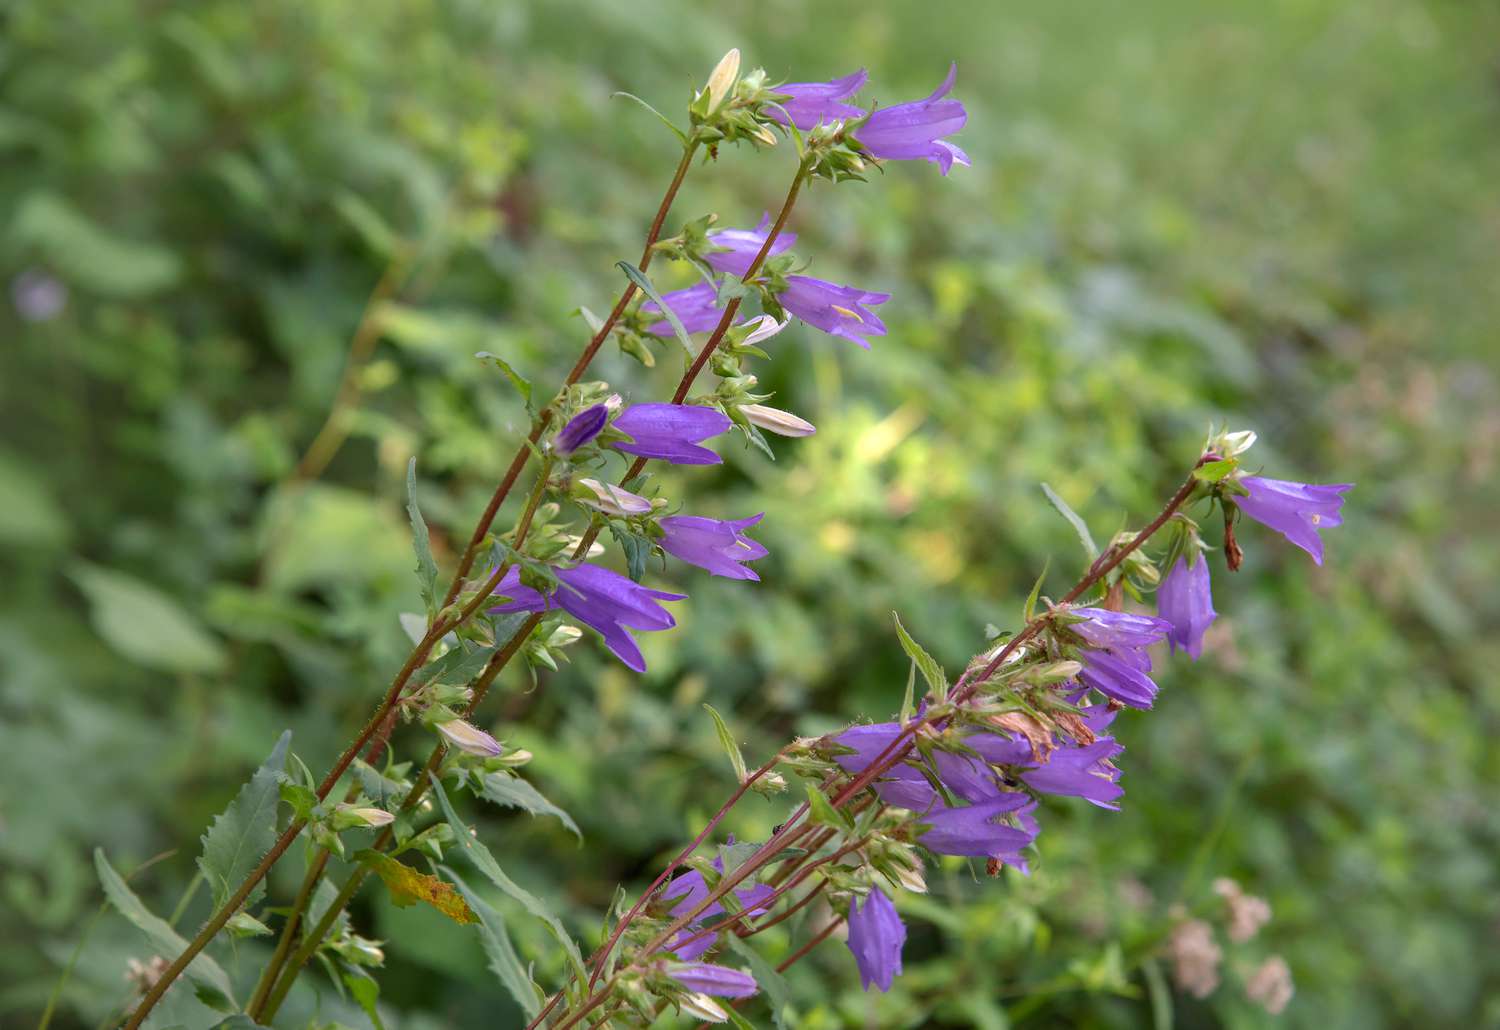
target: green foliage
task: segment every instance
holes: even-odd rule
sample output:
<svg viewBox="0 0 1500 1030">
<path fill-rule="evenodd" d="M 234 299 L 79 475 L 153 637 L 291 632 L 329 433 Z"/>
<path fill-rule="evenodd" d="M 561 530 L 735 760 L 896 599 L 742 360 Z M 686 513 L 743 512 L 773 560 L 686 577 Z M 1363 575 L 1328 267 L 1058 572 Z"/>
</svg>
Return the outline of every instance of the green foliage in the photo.
<svg viewBox="0 0 1500 1030">
<path fill-rule="evenodd" d="M 128 575 L 80 563 L 72 571 L 72 576 L 89 601 L 91 618 L 96 631 L 121 655 L 142 665 L 167 671 L 187 673 L 213 673 L 223 669 L 225 658 L 221 645 L 169 596 Z"/>
<path fill-rule="evenodd" d="M 274 844 L 277 836 L 277 809 L 280 798 L 280 781 L 291 737 L 289 730 L 282 733 L 270 755 L 222 813 L 215 818 L 202 838 L 203 851 L 198 860 L 198 867 L 209 885 L 215 908 L 222 906 Z M 244 905 L 253 905 L 264 891 L 262 884 L 254 890 Z"/>
<path fill-rule="evenodd" d="M 543 797 L 537 789 L 519 776 L 503 771 L 485 773 L 481 779 L 480 797 L 505 807 L 521 809 L 535 815 L 549 815 L 557 818 L 582 841 L 582 832 L 568 813 Z"/>
</svg>

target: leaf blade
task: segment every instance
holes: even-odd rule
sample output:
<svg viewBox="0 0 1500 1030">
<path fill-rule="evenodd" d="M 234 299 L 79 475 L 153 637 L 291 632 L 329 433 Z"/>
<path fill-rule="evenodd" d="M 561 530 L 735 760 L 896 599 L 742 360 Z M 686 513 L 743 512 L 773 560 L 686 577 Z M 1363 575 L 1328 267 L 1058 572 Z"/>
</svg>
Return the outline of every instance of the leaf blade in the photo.
<svg viewBox="0 0 1500 1030">
<path fill-rule="evenodd" d="M 407 508 L 413 539 L 413 545 L 417 560 L 417 572 L 421 594 L 430 619 L 435 615 L 437 602 L 436 593 L 438 570 L 432 551 L 429 531 L 419 507 L 416 492 L 416 456 L 409 460 L 406 482 L 407 490 Z"/>
<path fill-rule="evenodd" d="M 280 782 L 292 733 L 286 729 L 280 736 L 271 753 L 221 814 L 215 818 L 200 839 L 203 848 L 197 863 L 210 887 L 216 909 L 222 906 L 275 843 L 277 807 L 281 799 Z M 253 904 L 264 891 L 263 884 L 258 886 L 246 900 L 246 906 Z"/>
<path fill-rule="evenodd" d="M 1046 483 L 1042 482 L 1041 487 L 1045 495 L 1054 508 L 1071 524 L 1091 561 L 1098 559 L 1099 551 L 1084 520 Z"/>
</svg>

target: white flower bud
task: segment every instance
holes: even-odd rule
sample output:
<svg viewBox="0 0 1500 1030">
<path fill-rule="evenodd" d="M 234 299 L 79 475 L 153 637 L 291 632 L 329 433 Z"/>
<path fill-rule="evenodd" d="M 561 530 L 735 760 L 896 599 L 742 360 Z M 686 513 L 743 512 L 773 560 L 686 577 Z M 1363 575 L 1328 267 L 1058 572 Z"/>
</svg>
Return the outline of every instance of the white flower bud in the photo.
<svg viewBox="0 0 1500 1030">
<path fill-rule="evenodd" d="M 738 409 L 751 424 L 774 434 L 787 437 L 801 437 L 811 435 L 816 432 L 816 427 L 805 420 L 789 412 L 771 407 L 757 404 L 741 405 Z"/>
<path fill-rule="evenodd" d="M 711 114 L 718 109 L 730 92 L 738 78 L 741 56 L 738 48 L 733 48 L 725 54 L 709 77 L 706 87 L 709 97 L 707 111 Z"/>
<path fill-rule="evenodd" d="M 457 719 L 437 724 L 436 729 L 448 744 L 466 753 L 482 757 L 496 757 L 502 753 L 502 746 L 489 734 L 460 719 Z"/>
<path fill-rule="evenodd" d="M 337 806 L 338 822 L 345 823 L 349 826 L 384 827 L 394 822 L 395 816 L 391 813 L 375 807 L 358 807 L 341 803 Z"/>
<path fill-rule="evenodd" d="M 711 997 L 702 993 L 693 993 L 682 998 L 680 1003 L 683 1011 L 694 1017 L 707 1022 L 722 1023 L 728 1020 L 728 1015 L 722 1007 Z"/>
<path fill-rule="evenodd" d="M 550 634 L 547 640 L 547 646 L 554 648 L 562 648 L 570 646 L 582 638 L 582 631 L 579 627 L 571 625 L 560 625 Z"/>
<path fill-rule="evenodd" d="M 914 867 L 902 865 L 894 870 L 897 879 L 903 888 L 914 893 L 927 893 L 927 886 L 923 869 L 919 861 Z"/>
<path fill-rule="evenodd" d="M 778 323 L 771 315 L 762 315 L 741 324 L 741 328 L 752 325 L 755 327 L 743 341 L 744 345 L 751 345 L 775 336 L 785 328 L 791 321 L 790 317 Z"/>
<path fill-rule="evenodd" d="M 580 503 L 612 515 L 626 516 L 649 513 L 653 507 L 649 500 L 610 484 L 606 484 L 591 478 L 578 479 L 578 484 L 595 494 L 596 500 L 580 499 Z"/>
</svg>

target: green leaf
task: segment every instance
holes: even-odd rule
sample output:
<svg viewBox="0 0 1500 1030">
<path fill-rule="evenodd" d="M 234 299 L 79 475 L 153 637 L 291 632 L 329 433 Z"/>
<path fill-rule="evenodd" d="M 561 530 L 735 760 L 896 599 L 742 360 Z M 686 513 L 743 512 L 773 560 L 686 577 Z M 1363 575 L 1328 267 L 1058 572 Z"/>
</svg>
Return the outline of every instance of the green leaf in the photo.
<svg viewBox="0 0 1500 1030">
<path fill-rule="evenodd" d="M 340 188 L 331 199 L 335 210 L 358 234 L 366 245 L 376 254 L 382 257 L 390 257 L 396 249 L 397 237 L 382 215 L 357 194 L 346 188 Z"/>
<path fill-rule="evenodd" d="M 1046 576 L 1050 567 L 1050 555 L 1044 562 L 1044 566 L 1033 586 L 1027 598 L 1023 612 L 1024 621 L 1028 623 L 1032 620 Z"/>
<path fill-rule="evenodd" d="M 133 577 L 112 570 L 78 562 L 69 571 L 89 602 L 91 620 L 96 630 L 114 650 L 130 660 L 152 668 L 185 673 L 213 673 L 222 670 L 226 660 L 222 645 L 167 594 Z"/>
<path fill-rule="evenodd" d="M 186 950 L 188 943 L 165 921 L 151 913 L 109 863 L 102 849 L 96 848 L 94 854 L 96 870 L 108 900 L 129 921 L 144 933 L 153 948 L 160 953 L 174 958 Z M 229 976 L 209 955 L 200 953 L 189 965 L 185 974 L 197 991 L 201 1000 L 215 1008 L 233 1010 L 232 992 Z"/>
<path fill-rule="evenodd" d="M 1206 463 L 1195 468 L 1192 473 L 1193 477 L 1206 482 L 1215 483 L 1222 480 L 1237 468 L 1238 460 L 1231 458 Z"/>
<path fill-rule="evenodd" d="M 650 554 L 650 544 L 646 538 L 622 528 L 617 521 L 611 519 L 609 526 L 612 536 L 621 547 L 627 561 L 628 576 L 635 582 L 640 582 L 644 575 L 646 560 Z"/>
<path fill-rule="evenodd" d="M 548 815 L 556 817 L 582 841 L 582 833 L 570 815 L 540 794 L 529 782 L 509 772 L 499 771 L 485 774 L 481 780 L 482 788 L 480 794 L 484 799 L 503 806 L 522 809 L 534 815 Z"/>
<path fill-rule="evenodd" d="M 506 361 L 500 357 L 488 351 L 480 351 L 475 354 L 476 358 L 493 362 L 509 380 L 521 395 L 528 411 L 532 410 L 533 385 L 529 380 L 520 374 Z"/>
<path fill-rule="evenodd" d="M 847 814 L 834 808 L 828 799 L 816 785 L 808 783 L 806 787 L 809 806 L 809 817 L 814 823 L 850 832 L 854 827 Z"/>
<path fill-rule="evenodd" d="M 343 974 L 342 978 L 355 1001 L 370 1019 L 375 1030 L 385 1030 L 378 1013 L 377 1004 L 379 993 L 379 986 L 376 980 L 362 971 L 348 969 Z"/>
<path fill-rule="evenodd" d="M 696 358 L 696 352 L 689 335 L 675 312 L 666 304 L 645 273 L 628 261 L 617 261 L 617 265 L 628 278 L 660 308 L 664 318 L 672 328 L 676 337 L 690 358 Z"/>
<path fill-rule="evenodd" d="M 576 943 L 559 920 L 542 901 L 513 881 L 500 867 L 490 852 L 457 816 L 438 777 L 432 776 L 433 789 L 447 820 L 454 829 L 456 844 L 491 882 L 544 923 L 564 950 L 580 983 L 587 983 L 588 976 Z"/>
<path fill-rule="evenodd" d="M 729 730 L 724 720 L 714 707 L 706 703 L 703 706 L 713 720 L 720 743 L 727 754 L 739 783 L 743 783 L 747 777 L 747 771 L 746 764 L 739 747 Z"/>
<path fill-rule="evenodd" d="M 517 955 L 500 913 L 471 890 L 452 868 L 442 866 L 441 870 L 455 885 L 479 919 L 478 928 L 490 968 L 520 1006 L 528 1019 L 534 1018 L 540 1010 L 544 1000 L 543 993 Z"/>
<path fill-rule="evenodd" d="M 892 611 L 893 621 L 902 647 L 922 674 L 938 703 L 947 701 L 948 685 L 944 670 L 906 631 L 897 613 Z"/>
<path fill-rule="evenodd" d="M 912 661 L 909 665 L 909 672 L 900 713 L 900 725 L 905 726 L 914 713 L 914 690 L 916 675 L 916 663 Z"/>
<path fill-rule="evenodd" d="M 1071 524 L 1089 557 L 1090 561 L 1097 559 L 1099 553 L 1086 524 L 1081 517 L 1068 506 L 1063 500 L 1047 483 L 1043 482 L 1041 488 L 1049 501 Z"/>
<path fill-rule="evenodd" d="M 436 613 L 437 604 L 436 587 L 438 571 L 431 548 L 430 534 L 417 502 L 416 489 L 416 459 L 414 455 L 409 461 L 407 477 L 407 506 L 417 563 L 416 571 L 418 576 L 421 594 L 427 608 L 429 619 Z"/>
<path fill-rule="evenodd" d="M 731 951 L 748 965 L 769 1006 L 774 1023 L 778 1030 L 789 1030 L 791 1024 L 785 1010 L 791 1005 L 791 993 L 785 977 L 775 969 L 768 960 L 736 934 L 730 933 L 723 936 Z"/>
<path fill-rule="evenodd" d="M 30 248 L 66 282 L 88 291 L 121 298 L 142 297 L 171 287 L 180 279 L 181 263 L 175 253 L 155 244 L 128 239 L 103 228 L 58 195 L 50 192 L 34 192 L 22 199 L 13 212 L 9 229 L 10 247 Z"/>
<path fill-rule="evenodd" d="M 655 107 L 640 97 L 625 91 L 616 91 L 611 97 L 623 97 L 635 102 L 656 116 L 665 126 L 669 128 L 685 146 L 688 142 L 688 136 Z"/>
<path fill-rule="evenodd" d="M 201 839 L 203 850 L 198 863 L 213 896 L 215 909 L 220 908 L 251 872 L 276 841 L 276 815 L 281 792 L 281 780 L 292 731 L 288 730 L 282 733 L 268 758 L 251 777 L 224 811 L 215 818 Z M 258 885 L 246 902 L 246 906 L 252 905 L 263 892 L 263 885 Z"/>
</svg>

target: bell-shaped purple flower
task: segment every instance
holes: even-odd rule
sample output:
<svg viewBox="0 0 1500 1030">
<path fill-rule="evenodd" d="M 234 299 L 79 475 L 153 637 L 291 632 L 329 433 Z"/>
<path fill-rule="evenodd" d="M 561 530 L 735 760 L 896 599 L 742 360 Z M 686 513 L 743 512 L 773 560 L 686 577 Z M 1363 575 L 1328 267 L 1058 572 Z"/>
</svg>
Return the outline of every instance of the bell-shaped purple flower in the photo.
<svg viewBox="0 0 1500 1030">
<path fill-rule="evenodd" d="M 1062 746 L 1050 752 L 1046 761 L 1033 770 L 1022 774 L 1021 779 L 1029 786 L 1040 793 L 1081 797 L 1102 808 L 1118 810 L 1119 806 L 1112 803 L 1124 793 L 1118 784 L 1119 770 L 1109 761 L 1124 749 L 1111 738 L 1104 737 L 1087 746 Z"/>
<path fill-rule="evenodd" d="M 667 946 L 682 961 L 692 961 L 707 952 L 717 943 L 719 934 L 708 934 L 698 937 L 699 928 L 703 922 L 723 914 L 725 910 L 721 902 L 714 902 L 694 917 L 691 923 L 677 934 Z M 684 916 L 703 902 L 708 894 L 708 887 L 702 874 L 695 869 L 672 880 L 660 895 L 663 900 L 676 901 L 669 913 L 675 917 Z M 736 888 L 734 893 L 743 908 L 751 913 L 765 908 L 774 901 L 774 888 L 762 883 L 748 883 Z M 714 858 L 713 867 L 722 873 L 724 868 L 722 858 Z"/>
<path fill-rule="evenodd" d="M 1036 804 L 1025 793 L 1008 792 L 989 800 L 961 807 L 945 808 L 930 812 L 921 818 L 928 828 L 921 835 L 918 842 L 935 853 L 979 857 L 1001 857 L 1014 856 L 1033 841 L 1037 832 L 1033 823 L 1030 828 L 1007 825 L 997 821 L 1003 816 L 1029 814 Z"/>
<path fill-rule="evenodd" d="M 644 672 L 646 667 L 642 654 L 626 628 L 647 631 L 663 630 L 675 626 L 675 619 L 658 602 L 684 599 L 686 595 L 649 589 L 607 569 L 588 564 L 583 564 L 570 568 L 554 568 L 560 587 L 549 597 L 521 583 L 518 568 L 511 568 L 494 592 L 511 600 L 489 609 L 490 613 L 537 612 L 560 608 L 601 634 L 608 648 L 628 667 L 637 672 Z"/>
<path fill-rule="evenodd" d="M 746 536 L 744 530 L 756 524 L 765 516 L 761 513 L 741 520 L 722 520 L 693 516 L 668 516 L 658 521 L 665 535 L 659 541 L 663 550 L 679 559 L 704 569 L 715 575 L 736 579 L 759 581 L 759 575 L 741 563 L 758 559 L 769 554 L 764 546 Z"/>
<path fill-rule="evenodd" d="M 1073 614 L 1086 617 L 1087 621 L 1070 626 L 1074 631 L 1092 645 L 1119 651 L 1143 649 L 1162 640 L 1171 629 L 1171 624 L 1162 618 L 1094 607 L 1073 608 Z"/>
<path fill-rule="evenodd" d="M 693 286 L 663 294 L 662 299 L 681 322 L 686 333 L 710 332 L 716 328 L 724 312 L 719 308 L 717 291 L 712 284 L 704 282 Z M 668 338 L 674 335 L 673 327 L 664 318 L 648 326 L 647 331 L 653 335 Z M 642 303 L 640 310 L 644 313 L 660 313 L 662 308 L 653 301 L 648 300 Z"/>
<path fill-rule="evenodd" d="M 954 164 L 970 165 L 969 158 L 961 148 L 941 138 L 961 130 L 967 120 L 966 110 L 959 101 L 944 99 L 953 86 L 956 74 L 955 63 L 940 87 L 928 98 L 874 110 L 864 124 L 855 130 L 856 137 L 874 157 L 893 160 L 922 159 L 937 163 L 945 176 Z"/>
<path fill-rule="evenodd" d="M 890 722 L 852 726 L 831 739 L 855 753 L 835 755 L 835 761 L 847 772 L 858 774 L 882 756 L 901 733 L 900 724 Z M 921 772 L 904 763 L 897 763 L 871 784 L 877 795 L 886 803 L 919 812 L 925 812 L 939 803 L 939 796 Z"/>
<path fill-rule="evenodd" d="M 695 405 L 649 403 L 630 406 L 614 420 L 613 427 L 633 439 L 629 442 L 615 442 L 609 445 L 622 452 L 642 457 L 665 460 L 674 464 L 705 465 L 722 463 L 722 458 L 712 450 L 697 445 L 699 441 L 724 433 L 732 427 L 730 419 L 717 409 Z"/>
<path fill-rule="evenodd" d="M 758 990 L 756 982 L 752 976 L 739 970 L 706 963 L 689 962 L 669 966 L 666 971 L 675 980 L 691 990 L 717 997 L 742 998 L 753 996 Z"/>
<path fill-rule="evenodd" d="M 1179 647 L 1195 660 L 1200 658 L 1204 634 L 1216 617 L 1212 602 L 1210 577 L 1207 558 L 1198 554 L 1192 565 L 1188 565 L 1186 556 L 1179 556 L 1157 590 L 1158 613 L 1171 624 L 1167 639 L 1174 653 Z"/>
<path fill-rule="evenodd" d="M 808 131 L 820 123 L 861 117 L 864 113 L 862 109 L 841 102 L 857 94 L 868 79 L 868 74 L 863 68 L 854 73 L 828 82 L 789 83 L 774 88 L 774 92 L 788 96 L 788 100 L 782 102 L 781 109 L 769 106 L 766 111 L 768 116 L 784 124 L 789 120 L 799 130 Z"/>
<path fill-rule="evenodd" d="M 1084 666 L 1078 677 L 1084 684 L 1121 703 L 1138 708 L 1150 708 L 1158 689 L 1149 675 L 1152 665 L 1145 648 L 1163 639 L 1172 628 L 1172 624 L 1161 618 L 1088 607 L 1074 609 L 1074 614 L 1086 616 L 1088 621 L 1072 625 L 1071 629 L 1095 648 L 1083 651 L 1081 658 Z"/>
<path fill-rule="evenodd" d="M 854 955 L 863 987 L 867 991 L 873 985 L 883 992 L 888 991 L 894 977 L 902 972 L 902 951 L 906 936 L 906 929 L 891 900 L 878 888 L 872 888 L 861 907 L 857 898 L 851 901 L 848 923 L 848 947 Z"/>
<path fill-rule="evenodd" d="M 560 457 L 569 455 L 598 436 L 608 422 L 609 411 L 605 404 L 596 404 L 579 413 L 569 420 L 553 439 L 553 449 Z"/>
<path fill-rule="evenodd" d="M 1354 484 L 1314 485 L 1245 475 L 1239 482 L 1249 491 L 1249 495 L 1235 497 L 1234 502 L 1247 516 L 1281 533 L 1287 540 L 1310 554 L 1316 563 L 1321 566 L 1324 552 L 1319 530 L 1342 524 L 1341 511 L 1343 496 Z"/>
<path fill-rule="evenodd" d="M 769 215 L 765 215 L 755 230 L 727 229 L 711 232 L 708 237 L 711 243 L 724 249 L 711 252 L 705 255 L 706 262 L 717 271 L 743 279 L 754 259 L 765 245 L 770 222 Z M 782 232 L 777 237 L 768 253 L 768 258 L 783 253 L 796 242 L 796 234 Z"/>
<path fill-rule="evenodd" d="M 866 336 L 884 336 L 887 330 L 883 322 L 866 307 L 882 304 L 890 299 L 890 294 L 870 292 L 801 275 L 786 276 L 787 287 L 778 298 L 786 311 L 824 332 L 851 340 L 867 350 L 870 346 Z"/>
</svg>

